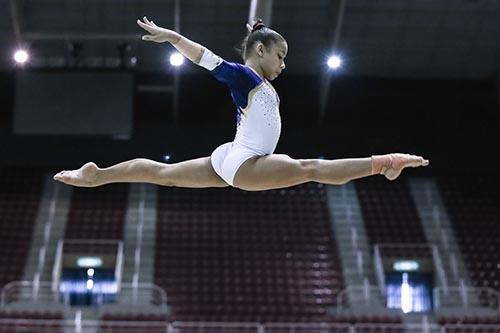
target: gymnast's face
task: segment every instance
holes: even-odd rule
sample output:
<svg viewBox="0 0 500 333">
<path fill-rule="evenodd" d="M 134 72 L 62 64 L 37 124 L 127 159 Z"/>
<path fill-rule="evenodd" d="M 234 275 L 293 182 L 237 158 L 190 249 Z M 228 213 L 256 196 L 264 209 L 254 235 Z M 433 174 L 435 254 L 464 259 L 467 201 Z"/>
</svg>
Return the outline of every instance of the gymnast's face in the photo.
<svg viewBox="0 0 500 333">
<path fill-rule="evenodd" d="M 285 64 L 284 60 L 287 54 L 288 50 L 288 46 L 285 40 L 278 40 L 277 42 L 271 43 L 270 47 L 265 47 L 261 42 L 257 47 L 257 52 L 259 56 L 260 60 L 260 66 L 263 72 L 266 79 L 271 81 L 278 77 L 285 68 Z"/>
</svg>

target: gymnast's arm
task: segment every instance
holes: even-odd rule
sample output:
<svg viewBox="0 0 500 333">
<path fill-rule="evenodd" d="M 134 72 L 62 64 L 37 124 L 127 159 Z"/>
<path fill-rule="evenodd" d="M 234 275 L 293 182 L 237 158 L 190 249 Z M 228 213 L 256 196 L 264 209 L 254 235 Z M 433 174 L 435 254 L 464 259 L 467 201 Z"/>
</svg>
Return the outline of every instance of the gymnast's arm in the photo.
<svg viewBox="0 0 500 333">
<path fill-rule="evenodd" d="M 188 39 L 175 31 L 156 26 L 153 21 L 149 21 L 145 16 L 143 20 L 137 20 L 138 25 L 150 33 L 150 35 L 144 35 L 141 39 L 148 41 L 153 41 L 159 43 L 169 42 L 183 55 L 194 63 L 199 64 L 205 51 L 205 47 Z"/>
</svg>

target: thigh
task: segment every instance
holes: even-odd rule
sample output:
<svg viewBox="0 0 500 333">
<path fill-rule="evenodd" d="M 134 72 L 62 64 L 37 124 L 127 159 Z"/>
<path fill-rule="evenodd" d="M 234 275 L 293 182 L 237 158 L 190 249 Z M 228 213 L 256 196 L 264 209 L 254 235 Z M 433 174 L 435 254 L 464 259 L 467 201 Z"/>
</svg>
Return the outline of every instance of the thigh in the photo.
<svg viewBox="0 0 500 333">
<path fill-rule="evenodd" d="M 161 172 L 161 178 L 165 180 L 165 185 L 170 186 L 195 188 L 216 187 L 227 187 L 228 185 L 224 180 L 217 175 L 213 168 L 209 157 L 204 157 L 171 164 L 165 164 L 165 166 Z"/>
<path fill-rule="evenodd" d="M 273 154 L 263 156 L 253 157 L 244 162 L 237 171 L 233 182 L 235 187 L 250 191 L 258 191 L 265 190 L 288 187 L 311 181 L 312 165 L 306 160 L 291 159 L 288 155 L 280 154 Z"/>
</svg>

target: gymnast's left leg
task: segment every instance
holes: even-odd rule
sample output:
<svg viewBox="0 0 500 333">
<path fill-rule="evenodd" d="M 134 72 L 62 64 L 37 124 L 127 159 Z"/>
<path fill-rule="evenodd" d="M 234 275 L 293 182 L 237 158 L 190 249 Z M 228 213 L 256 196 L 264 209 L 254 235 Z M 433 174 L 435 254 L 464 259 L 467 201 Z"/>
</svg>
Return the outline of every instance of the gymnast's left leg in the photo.
<svg viewBox="0 0 500 333">
<path fill-rule="evenodd" d="M 99 168 L 94 162 L 88 162 L 79 169 L 59 172 L 54 176 L 54 180 L 60 181 L 66 184 L 81 187 L 96 187 L 111 183 L 125 182 L 130 183 L 137 182 L 150 183 L 165 186 L 170 186 L 194 188 L 217 187 L 226 187 L 228 186 L 223 179 L 219 177 L 213 169 L 210 161 L 210 157 L 204 157 L 171 164 L 162 163 L 144 158 L 138 158 L 116 164 L 107 168 Z"/>
<path fill-rule="evenodd" d="M 363 158 L 328 160 L 314 159 L 293 159 L 286 155 L 280 154 L 272 154 L 264 156 L 251 158 L 243 163 L 238 170 L 233 181 L 235 187 L 250 191 L 257 191 L 288 187 L 311 181 L 325 184 L 342 185 L 352 180 L 378 174 L 382 174 L 390 180 L 396 179 L 404 168 L 411 167 L 427 166 L 430 162 L 419 156 L 404 154 L 375 155 L 370 158 Z"/>
</svg>

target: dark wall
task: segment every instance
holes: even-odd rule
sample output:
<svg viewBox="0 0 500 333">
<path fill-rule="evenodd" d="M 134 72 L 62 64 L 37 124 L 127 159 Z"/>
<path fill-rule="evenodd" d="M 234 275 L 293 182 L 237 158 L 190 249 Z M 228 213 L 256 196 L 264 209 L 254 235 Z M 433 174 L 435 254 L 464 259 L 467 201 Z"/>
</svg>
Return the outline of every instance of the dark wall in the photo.
<svg viewBox="0 0 500 333">
<path fill-rule="evenodd" d="M 318 116 L 318 78 L 285 75 L 273 83 L 281 98 L 282 133 L 276 152 L 287 154 L 295 158 L 315 158 L 321 155 L 330 158 L 358 157 L 391 152 L 405 152 L 419 154 L 431 159 L 431 166 L 421 173 L 450 173 L 492 172 L 499 166 L 498 99 L 494 80 L 475 81 L 457 80 L 421 80 L 341 77 L 332 79 L 331 93 L 325 118 L 320 122 Z M 118 141 L 106 137 L 86 138 L 76 137 L 12 136 L 13 73 L 3 73 L 0 77 L 0 156 L 2 165 L 38 165 L 75 168 L 87 161 L 93 161 L 102 167 L 139 156 L 159 160 L 167 152 L 173 155 L 172 162 L 209 155 L 218 145 L 233 139 L 235 130 L 235 109 L 228 91 L 224 86 L 208 75 L 181 76 L 180 114 L 176 122 L 172 117 L 170 96 L 141 92 L 134 95 L 134 126 L 132 140 Z M 165 75 L 135 74 L 135 85 L 167 82 L 171 79 Z"/>
</svg>

